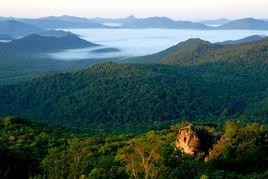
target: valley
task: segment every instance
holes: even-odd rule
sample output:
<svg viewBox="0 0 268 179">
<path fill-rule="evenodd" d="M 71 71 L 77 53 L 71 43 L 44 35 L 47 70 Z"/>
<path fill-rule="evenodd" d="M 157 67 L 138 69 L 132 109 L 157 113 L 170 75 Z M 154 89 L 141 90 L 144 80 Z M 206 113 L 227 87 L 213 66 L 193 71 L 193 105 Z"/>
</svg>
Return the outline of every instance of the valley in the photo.
<svg viewBox="0 0 268 179">
<path fill-rule="evenodd" d="M 21 49 L 17 46 L 9 47 L 11 51 L 8 53 L 5 52 L 5 48 L 1 47 L 0 52 L 1 65 L 0 63 L 1 73 L 0 84 L 9 84 L 32 79 L 37 76 L 49 73 L 65 72 L 69 72 L 86 68 L 97 63 L 106 61 L 121 62 L 129 58 L 132 59 L 133 57 L 153 54 L 159 52 L 190 38 L 200 38 L 215 43 L 230 40 L 235 40 L 257 34 L 261 36 L 267 35 L 268 31 L 250 30 L 187 30 L 165 29 L 96 29 L 69 29 L 44 31 L 35 33 L 40 36 L 52 36 L 56 38 L 62 37 L 68 35 L 75 35 L 79 38 L 87 41 L 91 43 L 100 45 L 102 46 L 95 46 L 87 47 L 87 45 L 79 45 L 65 41 L 58 41 L 59 45 L 53 47 L 48 43 L 53 43 L 47 41 L 45 46 L 41 39 L 36 39 L 33 45 L 29 40 L 28 43 L 22 44 L 23 48 Z M 17 39 L 12 43 L 22 41 Z M 36 38 L 39 36 L 31 36 Z M 1 45 L 7 46 L 5 43 Z M 27 48 L 31 48 L 30 52 Z M 14 48 L 17 51 L 14 53 Z M 38 45 L 40 49 L 38 51 Z M 60 43 L 62 44 L 60 48 Z"/>
<path fill-rule="evenodd" d="M 125 18 L 79 17 L 66 15 L 30 18 L 16 17 L 0 17 L 0 178 L 45 179 L 72 178 L 76 179 L 121 178 L 149 179 L 170 178 L 208 179 L 212 178 L 265 179 L 268 175 L 268 125 L 268 21 L 262 18 L 245 18 L 235 19 L 219 18 L 204 20 L 180 20 L 162 16 L 138 17 L 132 15 Z"/>
</svg>

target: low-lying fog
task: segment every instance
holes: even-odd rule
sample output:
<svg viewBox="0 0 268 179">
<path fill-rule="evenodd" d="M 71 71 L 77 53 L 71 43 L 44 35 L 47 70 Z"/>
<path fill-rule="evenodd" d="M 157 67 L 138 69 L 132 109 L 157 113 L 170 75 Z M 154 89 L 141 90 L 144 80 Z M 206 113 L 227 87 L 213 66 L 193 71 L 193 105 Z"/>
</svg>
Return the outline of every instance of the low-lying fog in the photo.
<svg viewBox="0 0 268 179">
<path fill-rule="evenodd" d="M 99 44 L 105 46 L 97 48 L 116 48 L 120 49 L 120 52 L 91 53 L 92 48 L 81 49 L 71 50 L 64 51 L 52 54 L 48 54 L 53 58 L 63 60 L 95 59 L 98 58 L 128 57 L 146 55 L 155 53 L 170 47 L 178 43 L 186 40 L 190 38 L 199 38 L 213 42 L 219 42 L 229 40 L 235 40 L 243 38 L 248 36 L 255 35 L 268 35 L 268 31 L 248 30 L 187 30 L 165 29 L 62 29 L 78 34 L 82 36 L 80 37 L 91 42 Z"/>
<path fill-rule="evenodd" d="M 98 59 L 113 58 L 117 58 L 115 57 L 121 58 L 125 58 L 125 55 L 120 51 L 113 52 L 115 51 L 109 52 L 105 52 L 99 51 L 97 50 L 104 49 L 104 50 L 109 48 L 103 46 L 99 46 L 101 47 L 84 48 L 80 49 L 73 49 L 61 51 L 62 52 L 52 53 L 48 54 L 49 57 L 53 59 L 66 60 L 72 60 L 91 59 Z M 47 56 L 46 54 L 45 56 Z"/>
</svg>

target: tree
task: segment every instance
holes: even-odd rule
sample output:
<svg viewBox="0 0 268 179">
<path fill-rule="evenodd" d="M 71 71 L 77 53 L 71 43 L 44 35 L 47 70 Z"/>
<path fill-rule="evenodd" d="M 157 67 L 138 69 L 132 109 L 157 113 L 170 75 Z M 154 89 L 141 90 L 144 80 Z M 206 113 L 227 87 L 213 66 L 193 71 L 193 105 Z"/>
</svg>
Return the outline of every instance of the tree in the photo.
<svg viewBox="0 0 268 179">
<path fill-rule="evenodd" d="M 93 149 L 92 148 L 92 143 L 91 139 L 81 140 L 80 141 L 77 137 L 72 139 L 68 140 L 68 145 L 66 149 L 61 151 L 57 149 L 51 149 L 49 152 L 48 156 L 42 162 L 45 173 L 48 173 L 50 179 L 51 178 L 79 178 L 85 175 L 85 172 L 91 172 L 89 171 L 85 171 L 90 160 L 94 153 Z"/>
<path fill-rule="evenodd" d="M 129 141 L 127 146 L 126 146 L 119 151 L 117 157 L 118 159 L 126 164 L 126 170 L 129 174 L 135 178 L 137 178 L 144 177 L 145 179 L 152 178 L 156 178 L 160 174 L 159 173 L 163 168 L 164 167 L 158 165 L 163 158 L 161 154 L 161 147 L 163 143 L 163 142 L 154 132 L 150 132 L 145 135 L 145 136 L 137 138 L 135 138 Z"/>
</svg>

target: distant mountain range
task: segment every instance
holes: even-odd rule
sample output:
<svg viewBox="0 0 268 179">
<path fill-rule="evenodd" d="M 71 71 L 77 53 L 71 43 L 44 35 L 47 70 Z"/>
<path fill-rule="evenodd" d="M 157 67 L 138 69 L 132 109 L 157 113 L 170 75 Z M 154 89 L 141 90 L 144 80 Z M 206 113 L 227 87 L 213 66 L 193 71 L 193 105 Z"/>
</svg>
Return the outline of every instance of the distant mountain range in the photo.
<svg viewBox="0 0 268 179">
<path fill-rule="evenodd" d="M 131 21 L 123 23 L 122 27 L 135 28 L 167 28 L 184 29 L 208 29 L 210 28 L 202 24 L 190 22 L 191 21 L 173 21 L 173 20 L 166 17 L 149 17 L 151 18 L 138 19 L 134 19 Z"/>
<path fill-rule="evenodd" d="M 104 23 L 118 23 L 122 24 L 128 22 L 133 21 L 137 19 L 135 16 L 131 15 L 132 16 L 129 16 L 125 18 L 119 18 L 115 19 L 109 18 L 100 18 L 102 17 L 90 18 L 89 20 L 93 21 L 94 22 L 103 24 Z"/>
<path fill-rule="evenodd" d="M 20 39 L 17 39 L 7 43 L 0 43 L 0 53 L 8 52 L 15 53 L 21 52 L 23 53 L 27 53 L 32 52 L 30 53 L 39 52 L 48 52 L 62 50 L 80 48 L 91 47 L 100 46 L 97 44 L 95 44 L 79 38 L 79 37 L 70 34 L 65 36 L 57 37 L 48 36 L 44 36 L 33 34 Z"/>
<path fill-rule="evenodd" d="M 10 36 L 16 38 L 25 36 L 30 34 L 42 32 L 43 30 L 34 26 L 21 22 L 13 20 L 8 20 L 6 21 L 0 21 L 0 34 L 2 34 Z"/>
<path fill-rule="evenodd" d="M 7 20 L 5 21 L 0 21 L 0 40 L 11 40 L 14 38 L 19 38 L 32 34 L 37 34 L 43 36 L 47 36 L 60 37 L 68 35 L 74 35 L 79 36 L 75 34 L 68 31 L 58 30 L 47 30 L 40 28 L 38 28 L 32 25 L 30 25 L 26 23 L 14 20 Z"/>
<path fill-rule="evenodd" d="M 47 29 L 71 28 L 108 28 L 110 27 L 101 24 L 90 21 L 89 19 L 76 17 L 70 16 L 62 16 L 58 17 L 50 16 L 51 17 L 47 17 L 36 19 L 24 19 L 23 22 L 40 28 Z"/>
<path fill-rule="evenodd" d="M 169 28 L 188 29 L 206 29 L 210 28 L 206 26 L 205 25 L 188 21 L 175 21 L 169 18 L 165 17 L 161 17 L 155 16 L 157 17 L 141 18 L 137 18 L 133 15 L 123 19 L 113 19 L 97 18 L 91 19 L 91 20 L 96 22 L 105 24 L 106 23 L 119 23 L 121 27 L 128 28 Z"/>
<path fill-rule="evenodd" d="M 221 26 L 230 22 L 232 21 L 225 18 L 221 18 L 219 19 L 207 20 L 199 22 L 199 23 L 203 24 L 207 26 Z"/>
<path fill-rule="evenodd" d="M 254 30 L 268 30 L 268 21 L 253 19 L 255 18 L 244 18 L 246 19 L 241 19 L 230 22 L 219 27 L 218 29 L 237 29 Z"/>
<path fill-rule="evenodd" d="M 157 17 L 159 16 L 144 18 L 137 18 L 133 15 L 126 18 L 110 19 L 112 18 L 102 18 L 98 17 L 94 18 L 85 18 L 63 15 L 65 16 L 52 16 L 35 19 L 4 17 L 0 17 L 0 23 L 3 27 L 2 28 L 0 24 L 0 33 L 6 32 L 2 34 L 11 33 L 8 29 L 4 31 L 4 27 L 11 23 L 17 23 L 17 27 L 19 22 L 24 24 L 24 26 L 27 24 L 28 28 L 24 27 L 24 33 L 23 34 L 23 29 L 17 28 L 17 33 L 15 30 L 14 32 L 16 36 L 26 35 L 25 34 L 29 35 L 31 31 L 40 31 L 40 29 L 57 29 L 80 28 L 161 28 L 184 29 L 199 29 L 232 30 L 230 29 L 264 30 L 268 29 L 268 21 L 250 18 L 240 19 L 232 21 L 223 18 L 221 19 L 209 20 L 198 22 L 199 23 L 188 21 L 176 21 L 166 17 Z M 29 30 L 25 32 L 26 29 L 30 29 Z"/>
</svg>

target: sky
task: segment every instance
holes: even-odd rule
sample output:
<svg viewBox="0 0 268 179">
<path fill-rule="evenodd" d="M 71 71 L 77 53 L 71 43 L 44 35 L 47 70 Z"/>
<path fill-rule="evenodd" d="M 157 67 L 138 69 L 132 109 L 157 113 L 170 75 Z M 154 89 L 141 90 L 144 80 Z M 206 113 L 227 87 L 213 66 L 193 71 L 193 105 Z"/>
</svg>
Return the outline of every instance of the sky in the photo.
<svg viewBox="0 0 268 179">
<path fill-rule="evenodd" d="M 174 19 L 189 20 L 197 20 L 214 19 L 223 17 L 231 19 L 235 19 L 248 17 L 263 18 L 268 18 L 268 0 L 0 0 L 0 16 L 27 17 L 34 18 L 47 16 L 70 15 L 85 17 L 110 17 L 114 18 L 121 17 L 125 17 L 130 15 L 134 15 L 138 17 L 161 16 L 166 16 Z"/>
</svg>

